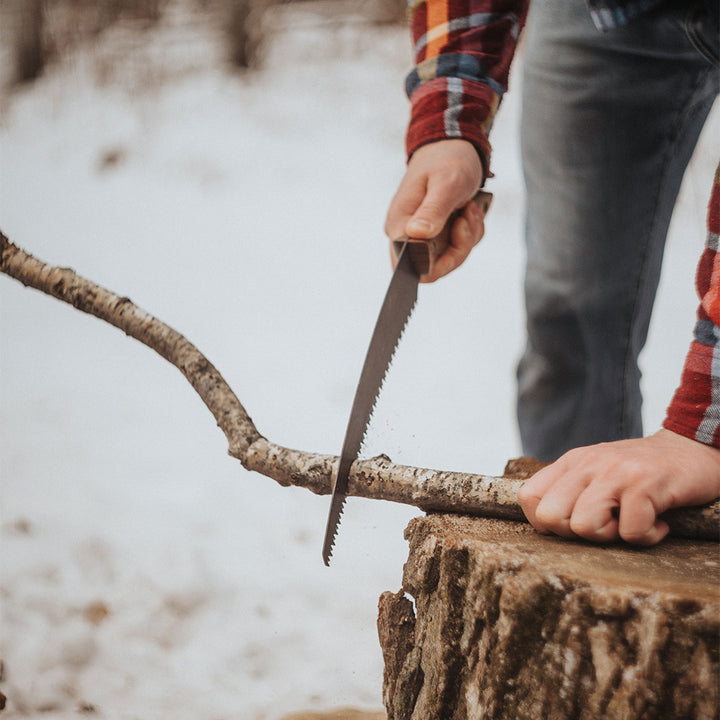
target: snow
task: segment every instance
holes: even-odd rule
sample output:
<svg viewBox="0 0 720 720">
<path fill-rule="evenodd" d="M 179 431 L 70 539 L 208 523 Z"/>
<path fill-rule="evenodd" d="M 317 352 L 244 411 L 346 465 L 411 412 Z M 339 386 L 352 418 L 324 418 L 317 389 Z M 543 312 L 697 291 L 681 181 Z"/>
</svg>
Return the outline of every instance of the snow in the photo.
<svg viewBox="0 0 720 720">
<path fill-rule="evenodd" d="M 382 659 L 374 626 L 380 592 L 401 588 L 405 525 L 418 510 L 353 498 L 347 504 L 331 569 L 322 565 L 321 548 L 329 500 L 247 472 L 226 453 L 225 438 L 179 371 L 115 329 L 5 277 L 0 280 L 0 604 L 0 656 L 4 662 L 5 717 L 71 718 L 81 712 L 112 719 L 274 720 L 291 711 L 341 706 L 381 708 Z M 304 10 L 277 23 L 262 71 L 242 76 L 223 68 L 210 29 L 180 14 L 141 36 L 118 28 L 100 44 L 79 49 L 34 85 L 3 101 L 0 122 L 0 227 L 10 239 L 45 261 L 66 266 L 133 301 L 187 335 L 221 371 L 265 436 L 276 443 L 313 452 L 338 453 L 367 343 L 390 273 L 382 225 L 387 205 L 403 172 L 403 134 L 408 110 L 401 86 L 410 61 L 406 31 L 395 26 L 369 30 L 356 17 L 330 23 Z M 419 303 L 387 378 L 363 453 L 414 465 L 495 474 L 519 451 L 514 421 L 514 365 L 522 345 L 522 185 L 518 157 L 516 76 L 494 127 L 495 196 L 484 242 L 452 277 L 420 290 Z M 650 341 L 644 359 L 647 428 L 658 427 L 682 365 L 696 306 L 692 277 L 704 236 L 705 208 L 720 138 L 715 112 L 686 179 L 672 229 Z"/>
</svg>

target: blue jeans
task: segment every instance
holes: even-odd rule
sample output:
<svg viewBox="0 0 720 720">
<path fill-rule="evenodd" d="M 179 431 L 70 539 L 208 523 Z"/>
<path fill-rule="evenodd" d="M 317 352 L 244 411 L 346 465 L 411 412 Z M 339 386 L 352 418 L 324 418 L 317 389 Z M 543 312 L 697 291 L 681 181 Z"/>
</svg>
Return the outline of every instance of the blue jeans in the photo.
<svg viewBox="0 0 720 720">
<path fill-rule="evenodd" d="M 639 354 L 644 344 L 657 287 L 668 226 L 684 172 L 720 85 L 718 35 L 706 13 L 717 13 L 717 2 L 675 2 L 625 27 L 601 34 L 593 25 L 583 0 L 533 0 L 526 30 L 523 90 L 522 149 L 527 195 L 527 265 L 526 276 L 527 346 L 518 367 L 518 418 L 525 454 L 551 461 L 572 447 L 642 435 Z"/>
</svg>

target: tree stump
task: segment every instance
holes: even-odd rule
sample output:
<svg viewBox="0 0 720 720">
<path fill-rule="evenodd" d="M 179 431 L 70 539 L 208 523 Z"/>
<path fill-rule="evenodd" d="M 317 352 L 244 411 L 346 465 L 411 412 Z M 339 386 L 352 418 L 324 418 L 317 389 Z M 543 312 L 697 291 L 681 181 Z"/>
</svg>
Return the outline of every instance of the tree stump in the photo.
<svg viewBox="0 0 720 720">
<path fill-rule="evenodd" d="M 720 547 L 717 543 L 668 540 L 653 548 L 639 549 L 624 545 L 600 546 L 542 536 L 523 523 L 435 514 L 413 520 L 405 533 L 411 547 L 400 593 L 383 593 L 377 625 L 385 663 L 383 694 L 389 720 L 669 720 L 673 719 L 716 720 L 719 712 L 720 580 Z"/>
</svg>

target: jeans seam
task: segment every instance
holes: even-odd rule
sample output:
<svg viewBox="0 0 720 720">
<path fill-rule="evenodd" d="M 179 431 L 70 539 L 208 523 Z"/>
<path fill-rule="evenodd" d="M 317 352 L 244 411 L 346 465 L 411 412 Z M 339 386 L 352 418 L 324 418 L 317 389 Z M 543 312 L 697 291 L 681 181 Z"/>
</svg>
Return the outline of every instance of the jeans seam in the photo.
<svg viewBox="0 0 720 720">
<path fill-rule="evenodd" d="M 633 361 L 634 331 L 637 322 L 641 300 L 641 290 L 647 279 L 647 266 L 651 240 L 655 236 L 657 229 L 660 200 L 663 194 L 663 190 L 668 180 L 668 170 L 673 153 L 673 149 L 681 137 L 680 130 L 683 123 L 684 109 L 688 107 L 691 100 L 705 83 L 711 69 L 709 68 L 699 72 L 696 82 L 692 86 L 685 102 L 679 104 L 675 122 L 667 135 L 656 196 L 652 214 L 652 221 L 646 234 L 638 278 L 635 289 L 632 311 L 626 333 L 626 348 L 622 379 L 623 383 L 620 404 L 621 415 L 620 426 L 621 437 L 625 437 L 629 423 L 627 403 L 628 395 L 628 383 L 629 367 Z"/>
<path fill-rule="evenodd" d="M 695 29 L 694 21 L 698 16 L 700 8 L 703 3 L 696 3 L 688 9 L 683 18 L 683 28 L 688 39 L 696 51 L 715 68 L 720 67 L 720 57 Z"/>
</svg>

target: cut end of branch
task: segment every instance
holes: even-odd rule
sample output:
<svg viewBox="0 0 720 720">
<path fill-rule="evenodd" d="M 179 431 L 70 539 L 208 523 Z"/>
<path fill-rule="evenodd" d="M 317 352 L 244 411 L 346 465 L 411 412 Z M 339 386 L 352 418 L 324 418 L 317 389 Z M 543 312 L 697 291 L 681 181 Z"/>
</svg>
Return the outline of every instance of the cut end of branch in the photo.
<svg viewBox="0 0 720 720">
<path fill-rule="evenodd" d="M 0 229 L 0 265 L 4 270 L 5 260 L 5 256 L 6 252 L 10 249 L 12 245 L 7 237 Z"/>
</svg>

